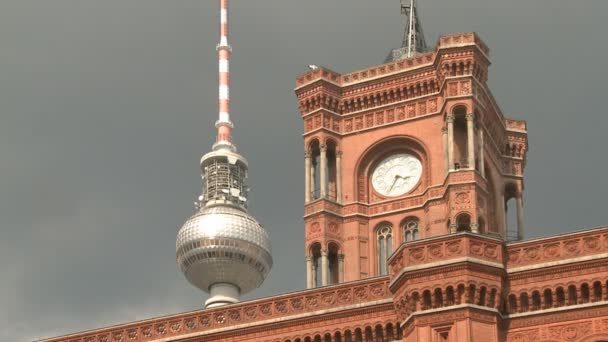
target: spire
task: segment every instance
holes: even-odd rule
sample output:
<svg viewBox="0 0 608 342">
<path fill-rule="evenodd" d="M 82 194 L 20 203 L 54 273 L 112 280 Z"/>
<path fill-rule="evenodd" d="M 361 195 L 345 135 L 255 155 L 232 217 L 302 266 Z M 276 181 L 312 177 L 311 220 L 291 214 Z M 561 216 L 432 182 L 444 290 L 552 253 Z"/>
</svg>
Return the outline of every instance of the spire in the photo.
<svg viewBox="0 0 608 342">
<path fill-rule="evenodd" d="M 228 0 L 220 0 L 220 41 L 216 48 L 218 53 L 219 65 L 219 118 L 215 125 L 218 130 L 216 147 L 228 147 L 234 149 L 231 140 L 231 130 L 234 126 L 230 120 L 230 111 L 229 88 L 230 81 L 229 76 L 229 62 L 231 54 L 231 48 L 228 42 L 229 29 L 228 22 Z"/>
<path fill-rule="evenodd" d="M 417 9 L 416 0 L 401 0 L 401 13 L 404 17 L 405 27 L 403 42 L 401 48 L 393 49 L 385 61 L 386 62 L 390 62 L 412 57 L 418 54 L 426 52 L 427 47 Z"/>
</svg>

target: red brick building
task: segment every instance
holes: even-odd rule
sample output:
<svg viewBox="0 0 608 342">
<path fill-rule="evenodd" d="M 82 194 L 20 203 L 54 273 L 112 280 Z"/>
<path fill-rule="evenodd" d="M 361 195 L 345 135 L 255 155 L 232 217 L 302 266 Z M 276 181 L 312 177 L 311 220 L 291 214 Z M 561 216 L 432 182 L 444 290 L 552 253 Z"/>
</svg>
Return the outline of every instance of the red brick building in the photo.
<svg viewBox="0 0 608 342">
<path fill-rule="evenodd" d="M 528 147 L 526 121 L 505 118 L 488 87 L 489 49 L 475 33 L 442 35 L 432 51 L 413 43 L 419 52 L 390 57 L 386 64 L 342 75 L 316 65 L 296 80 L 298 106 L 304 122 L 306 203 L 304 221 L 307 270 L 307 290 L 122 325 L 45 340 L 49 342 L 190 341 L 345 342 L 366 341 L 448 342 L 465 341 L 568 341 L 589 342 L 608 341 L 608 227 L 523 241 L 523 208 L 524 172 Z M 506 205 L 511 199 L 517 212 L 517 225 L 507 224 Z M 420 33 L 414 24 L 409 32 Z"/>
</svg>

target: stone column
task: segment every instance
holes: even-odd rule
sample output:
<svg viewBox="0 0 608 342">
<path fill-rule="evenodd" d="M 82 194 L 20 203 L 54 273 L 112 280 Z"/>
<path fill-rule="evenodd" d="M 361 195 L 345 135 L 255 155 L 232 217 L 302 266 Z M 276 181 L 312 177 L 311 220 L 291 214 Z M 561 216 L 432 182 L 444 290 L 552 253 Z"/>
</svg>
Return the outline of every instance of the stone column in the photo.
<svg viewBox="0 0 608 342">
<path fill-rule="evenodd" d="M 328 262 L 327 251 L 322 249 L 321 254 L 321 263 L 322 271 L 321 269 L 322 281 L 322 286 L 327 286 L 328 284 Z"/>
<path fill-rule="evenodd" d="M 338 261 L 339 277 L 338 281 L 339 283 L 343 283 L 344 281 L 344 261 L 345 257 L 344 254 L 340 254 L 338 257 Z"/>
<path fill-rule="evenodd" d="M 557 295 L 557 291 L 552 291 L 552 307 L 558 307 Z"/>
<path fill-rule="evenodd" d="M 312 267 L 311 272 L 312 270 L 312 288 L 318 287 L 317 286 L 317 271 L 318 265 L 317 260 L 313 259 L 315 258 L 313 257 Z"/>
<path fill-rule="evenodd" d="M 320 198 L 326 198 L 327 192 L 327 184 L 326 180 L 327 176 L 327 146 L 325 145 L 321 145 L 320 150 Z"/>
<path fill-rule="evenodd" d="M 444 155 L 445 170 L 446 174 L 448 173 L 450 169 L 449 162 L 448 140 L 448 131 L 447 127 L 443 127 L 442 130 L 443 147 Z"/>
<path fill-rule="evenodd" d="M 311 187 L 310 189 L 311 183 L 311 154 L 309 151 L 305 151 L 305 203 L 307 203 L 311 201 Z"/>
<path fill-rule="evenodd" d="M 307 289 L 310 289 L 314 287 L 313 283 L 312 270 L 313 272 L 312 258 L 311 256 L 307 256 L 306 258 L 306 262 L 307 282 Z"/>
<path fill-rule="evenodd" d="M 497 217 L 497 221 L 502 218 L 503 230 L 503 235 L 505 240 L 509 239 L 508 238 L 508 226 L 506 209 L 505 204 L 505 198 L 504 189 L 500 189 L 497 196 L 496 197 L 498 200 L 499 207 L 499 211 Z"/>
<path fill-rule="evenodd" d="M 474 233 L 479 233 L 479 224 L 477 223 L 471 223 L 470 226 L 471 232 Z"/>
<path fill-rule="evenodd" d="M 478 129 L 479 149 L 479 153 L 480 173 L 484 179 L 485 177 L 485 168 L 484 147 L 484 134 L 481 125 Z"/>
<path fill-rule="evenodd" d="M 474 170 L 475 168 L 475 145 L 474 130 L 475 132 L 474 125 L 474 114 L 470 113 L 466 115 L 467 127 L 467 146 L 468 150 L 467 153 L 468 161 L 467 159 L 468 164 L 468 168 Z"/>
<path fill-rule="evenodd" d="M 342 169 L 341 171 L 342 165 L 341 167 L 342 159 L 342 151 L 337 151 L 336 154 L 336 200 L 338 203 L 342 203 L 342 175 L 341 177 Z"/>
<path fill-rule="evenodd" d="M 523 240 L 524 234 L 523 210 L 523 194 L 520 190 L 519 192 L 516 199 L 517 205 L 517 218 L 518 240 Z"/>
<path fill-rule="evenodd" d="M 453 224 L 455 223 L 451 224 L 450 223 L 449 229 L 449 233 L 452 234 L 457 233 L 457 224 Z"/>
<path fill-rule="evenodd" d="M 447 124 L 448 146 L 448 170 L 454 170 L 454 116 L 450 114 L 446 117 Z"/>
</svg>

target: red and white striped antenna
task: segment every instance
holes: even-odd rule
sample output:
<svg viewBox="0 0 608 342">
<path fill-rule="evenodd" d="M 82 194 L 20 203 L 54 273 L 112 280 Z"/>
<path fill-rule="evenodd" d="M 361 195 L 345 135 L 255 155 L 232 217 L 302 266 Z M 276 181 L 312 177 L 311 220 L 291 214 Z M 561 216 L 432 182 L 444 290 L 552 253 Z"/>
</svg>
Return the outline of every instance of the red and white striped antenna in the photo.
<svg viewBox="0 0 608 342">
<path fill-rule="evenodd" d="M 228 42 L 229 31 L 228 20 L 228 0 L 220 0 L 220 41 L 217 47 L 219 62 L 219 118 L 215 125 L 218 130 L 217 140 L 216 144 L 224 146 L 232 146 L 231 137 L 231 131 L 233 124 L 230 120 L 230 111 L 229 88 L 230 81 L 229 74 L 229 64 L 231 53 L 231 48 Z"/>
</svg>

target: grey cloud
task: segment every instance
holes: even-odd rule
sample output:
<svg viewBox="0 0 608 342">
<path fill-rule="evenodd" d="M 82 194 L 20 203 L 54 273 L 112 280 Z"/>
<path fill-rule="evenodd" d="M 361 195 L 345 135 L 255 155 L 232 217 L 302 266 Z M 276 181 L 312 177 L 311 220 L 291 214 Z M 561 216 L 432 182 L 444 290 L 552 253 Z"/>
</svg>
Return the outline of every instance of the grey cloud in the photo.
<svg viewBox="0 0 608 342">
<path fill-rule="evenodd" d="M 110 0 L 7 0 L 0 2 L 0 235 L 0 286 L 0 341 L 28 340 L 200 308 L 205 296 L 189 285 L 174 263 L 174 245 L 177 228 L 192 212 L 192 202 L 199 193 L 198 158 L 213 144 L 217 99 L 216 73 L 217 9 L 216 1 Z M 490 85 L 506 115 L 528 120 L 531 146 L 526 179 L 526 223 L 528 236 L 554 234 L 608 223 L 605 205 L 607 189 L 604 130 L 608 127 L 603 101 L 608 41 L 605 35 L 608 3 L 602 0 L 568 1 L 563 0 L 511 1 L 461 0 L 455 1 L 421 0 L 421 16 L 428 42 L 433 46 L 440 33 L 478 31 L 491 49 Z M 271 233 L 276 265 L 262 288 L 247 297 L 252 298 L 304 288 L 302 124 L 293 92 L 295 77 L 314 62 L 343 73 L 381 63 L 389 50 L 401 42 L 401 26 L 397 0 L 374 1 L 364 0 L 261 0 L 232 2 L 232 97 L 236 139 L 241 151 L 250 160 L 253 213 Z"/>
</svg>

